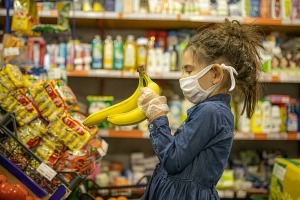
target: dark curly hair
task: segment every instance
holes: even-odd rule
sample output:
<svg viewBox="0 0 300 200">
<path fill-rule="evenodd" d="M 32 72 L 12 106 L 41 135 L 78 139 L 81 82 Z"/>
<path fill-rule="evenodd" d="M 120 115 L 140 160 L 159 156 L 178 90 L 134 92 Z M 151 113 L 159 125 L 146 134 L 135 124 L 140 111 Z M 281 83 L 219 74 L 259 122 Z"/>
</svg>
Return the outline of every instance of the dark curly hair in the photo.
<svg viewBox="0 0 300 200">
<path fill-rule="evenodd" d="M 191 52 L 194 58 L 195 62 L 201 63 L 207 65 L 218 63 L 222 63 L 234 67 L 238 73 L 236 80 L 236 88 L 233 94 L 238 94 L 244 101 L 242 113 L 246 110 L 247 115 L 250 119 L 253 113 L 260 94 L 260 85 L 258 81 L 259 75 L 258 77 L 262 65 L 259 53 L 259 48 L 263 49 L 262 42 L 262 35 L 257 26 L 250 24 L 240 24 L 237 20 L 230 21 L 226 18 L 224 23 L 214 24 L 207 26 L 205 26 L 198 30 L 196 34 L 191 38 L 185 50 Z M 226 73 L 222 81 L 224 87 L 229 88 L 230 86 L 230 82 L 228 77 L 228 73 Z"/>
</svg>

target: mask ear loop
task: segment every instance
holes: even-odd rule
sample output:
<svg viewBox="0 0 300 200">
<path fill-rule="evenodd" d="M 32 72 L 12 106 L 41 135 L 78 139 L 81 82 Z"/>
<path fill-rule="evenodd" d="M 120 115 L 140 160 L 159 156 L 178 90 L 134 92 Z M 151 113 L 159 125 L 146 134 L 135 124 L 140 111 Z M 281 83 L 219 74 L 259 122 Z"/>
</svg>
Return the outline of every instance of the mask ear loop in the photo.
<svg viewBox="0 0 300 200">
<path fill-rule="evenodd" d="M 231 81 L 231 86 L 229 90 L 230 91 L 232 91 L 235 87 L 236 83 L 235 79 L 234 74 L 237 75 L 238 75 L 237 71 L 231 66 L 226 66 L 225 64 L 221 64 L 221 67 L 229 72 Z"/>
</svg>

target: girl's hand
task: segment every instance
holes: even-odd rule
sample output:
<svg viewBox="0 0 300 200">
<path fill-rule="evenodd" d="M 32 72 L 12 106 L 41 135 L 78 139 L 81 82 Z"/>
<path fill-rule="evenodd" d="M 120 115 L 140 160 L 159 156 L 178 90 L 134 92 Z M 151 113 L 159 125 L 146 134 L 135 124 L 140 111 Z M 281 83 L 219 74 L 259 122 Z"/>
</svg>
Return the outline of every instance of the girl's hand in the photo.
<svg viewBox="0 0 300 200">
<path fill-rule="evenodd" d="M 140 109 L 144 112 L 147 117 L 149 122 L 151 122 L 156 118 L 162 116 L 167 115 L 169 111 L 169 108 L 167 104 L 167 100 L 165 96 L 160 96 L 155 93 L 152 89 L 145 87 L 143 88 L 141 88 L 141 94 L 138 100 L 138 105 Z"/>
</svg>

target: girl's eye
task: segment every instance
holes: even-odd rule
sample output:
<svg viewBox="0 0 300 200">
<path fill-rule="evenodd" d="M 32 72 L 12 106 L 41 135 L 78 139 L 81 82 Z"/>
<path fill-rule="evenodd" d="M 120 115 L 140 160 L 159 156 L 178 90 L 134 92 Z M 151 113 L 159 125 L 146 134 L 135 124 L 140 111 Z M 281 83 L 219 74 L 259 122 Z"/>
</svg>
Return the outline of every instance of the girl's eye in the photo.
<svg viewBox="0 0 300 200">
<path fill-rule="evenodd" d="M 185 73 L 189 75 L 190 75 L 192 71 L 190 70 L 185 70 Z"/>
</svg>

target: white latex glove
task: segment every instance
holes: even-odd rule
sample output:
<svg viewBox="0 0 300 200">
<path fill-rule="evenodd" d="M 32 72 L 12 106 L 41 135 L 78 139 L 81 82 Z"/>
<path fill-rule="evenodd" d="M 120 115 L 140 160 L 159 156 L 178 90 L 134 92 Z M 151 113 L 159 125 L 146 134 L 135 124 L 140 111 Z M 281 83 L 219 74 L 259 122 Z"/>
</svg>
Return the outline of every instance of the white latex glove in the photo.
<svg viewBox="0 0 300 200">
<path fill-rule="evenodd" d="M 169 108 L 167 104 L 167 100 L 165 96 L 160 96 L 155 93 L 152 89 L 146 87 L 142 87 L 144 88 L 141 88 L 141 94 L 139 98 L 138 99 L 138 105 L 140 109 L 144 112 L 150 122 L 151 122 L 156 118 L 162 116 L 167 115 L 169 111 Z"/>
</svg>

